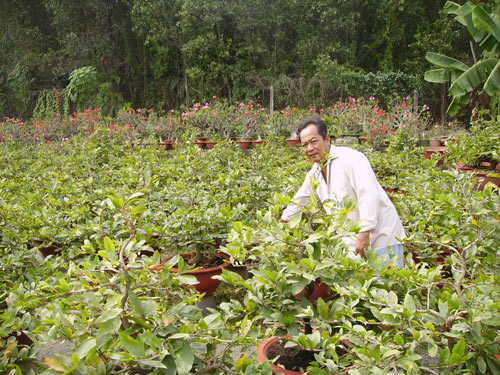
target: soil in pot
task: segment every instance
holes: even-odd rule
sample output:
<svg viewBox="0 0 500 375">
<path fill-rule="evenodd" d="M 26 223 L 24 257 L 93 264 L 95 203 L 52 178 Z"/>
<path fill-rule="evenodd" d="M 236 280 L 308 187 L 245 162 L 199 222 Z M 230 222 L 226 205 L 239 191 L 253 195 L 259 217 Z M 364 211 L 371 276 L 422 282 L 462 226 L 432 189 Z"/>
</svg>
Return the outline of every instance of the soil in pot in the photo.
<svg viewBox="0 0 500 375">
<path fill-rule="evenodd" d="M 259 346 L 259 350 L 257 360 L 262 362 L 279 357 L 272 363 L 272 370 L 274 374 L 281 373 L 292 375 L 296 375 L 305 374 L 308 366 L 315 361 L 315 351 L 296 347 L 285 347 L 287 340 L 287 335 L 283 338 L 279 337 L 273 337 L 265 341 Z M 335 349 L 340 357 L 347 354 L 347 350 L 340 346 Z"/>
<path fill-rule="evenodd" d="M 300 373 L 304 373 L 311 362 L 315 361 L 314 351 L 304 349 L 297 347 L 285 347 L 286 340 L 277 340 L 269 346 L 267 353 L 268 358 L 272 359 L 279 356 L 279 358 L 273 362 L 274 364 L 279 367 Z"/>
</svg>

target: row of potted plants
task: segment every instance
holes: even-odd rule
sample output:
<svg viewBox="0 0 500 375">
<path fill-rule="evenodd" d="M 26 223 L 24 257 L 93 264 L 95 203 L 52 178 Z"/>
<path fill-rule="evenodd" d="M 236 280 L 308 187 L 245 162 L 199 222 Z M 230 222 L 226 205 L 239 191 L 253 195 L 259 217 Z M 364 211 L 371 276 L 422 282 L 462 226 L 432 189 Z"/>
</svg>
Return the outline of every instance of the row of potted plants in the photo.
<svg viewBox="0 0 500 375">
<path fill-rule="evenodd" d="M 493 374 L 498 368 L 497 316 L 498 280 L 498 219 L 499 197 L 492 185 L 476 192 L 472 178 L 456 169 L 453 159 L 421 158 L 422 149 L 397 137 L 383 154 L 366 144 L 355 145 L 366 152 L 382 184 L 393 189 L 393 198 L 407 229 L 407 268 L 399 270 L 382 264 L 373 254 L 366 259 L 354 260 L 344 257 L 341 235 L 358 229 L 344 217 L 350 205 L 332 216 L 323 215 L 319 205 L 308 206 L 300 217 L 288 225 L 278 223 L 278 217 L 308 170 L 299 153 L 270 140 L 250 154 L 242 154 L 229 144 L 221 144 L 207 156 L 189 141 L 169 153 L 159 152 L 156 146 L 130 148 L 98 131 L 91 137 L 74 138 L 71 142 L 29 147 L 7 144 L 1 145 L 6 162 L 0 180 L 2 240 L 2 324 L 5 345 L 0 366 L 3 372 L 30 371 L 28 362 L 45 369 L 46 373 L 161 373 L 175 371 L 180 374 L 210 372 L 271 373 L 270 362 L 255 363 L 252 347 L 263 338 L 289 333 L 288 347 L 312 349 L 314 362 L 298 365 L 313 375 L 341 371 L 356 373 L 398 372 L 449 373 L 464 371 Z M 190 286 L 199 284 L 187 271 L 191 266 L 181 253 L 213 254 L 216 250 L 226 252 L 234 265 L 243 265 L 252 277 L 246 279 L 225 269 L 219 279 L 232 290 L 218 307 L 203 316 L 196 305 L 202 297 Z M 69 351 L 37 357 L 44 347 L 63 340 Z M 58 243 L 60 256 L 36 257 L 37 250 Z M 34 342 L 31 347 L 20 343 L 22 333 Z M 327 295 L 315 295 L 314 284 L 326 289 Z M 150 272 L 163 262 L 162 272 Z"/>
</svg>

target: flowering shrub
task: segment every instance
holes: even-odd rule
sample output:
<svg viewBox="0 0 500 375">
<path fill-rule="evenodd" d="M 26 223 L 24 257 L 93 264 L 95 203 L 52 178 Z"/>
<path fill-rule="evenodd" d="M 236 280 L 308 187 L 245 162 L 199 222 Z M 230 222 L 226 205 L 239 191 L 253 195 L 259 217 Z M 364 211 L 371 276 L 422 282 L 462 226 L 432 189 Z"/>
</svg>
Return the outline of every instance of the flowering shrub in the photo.
<svg viewBox="0 0 500 375">
<path fill-rule="evenodd" d="M 307 118 L 316 117 L 318 116 L 318 114 L 313 107 L 308 110 L 304 110 L 288 106 L 286 108 L 279 111 L 269 116 L 269 126 L 268 131 L 274 135 L 281 136 L 289 136 L 293 138 L 297 136 L 296 132 L 300 122 Z"/>
<path fill-rule="evenodd" d="M 414 109 L 410 103 L 410 97 L 402 98 L 397 94 L 390 105 L 392 115 L 391 118 L 396 129 L 405 129 L 413 139 L 422 139 L 424 135 L 424 131 L 430 127 L 430 118 L 429 107 L 426 105 Z"/>
<path fill-rule="evenodd" d="M 299 124 L 306 118 L 321 117 L 327 122 L 329 134 L 338 137 L 342 135 L 365 135 L 375 148 L 381 148 L 395 132 L 404 131 L 410 140 L 420 138 L 429 125 L 428 107 L 424 106 L 415 110 L 409 103 L 409 97 L 405 98 L 395 97 L 389 110 L 381 109 L 378 101 L 373 96 L 368 99 L 350 98 L 346 101 L 337 103 L 329 107 L 317 109 L 313 108 L 303 109 L 288 106 L 271 114 L 260 104 L 252 100 L 231 105 L 226 101 L 219 100 L 214 96 L 213 101 L 202 104 L 198 103 L 182 112 L 172 109 L 164 113 L 157 112 L 153 109 L 121 109 L 114 118 L 102 117 L 99 109 L 90 109 L 80 112 L 75 112 L 67 118 L 62 117 L 57 113 L 43 119 L 34 118 L 26 123 L 15 119 L 6 119 L 1 124 L 0 139 L 32 143 L 60 141 L 78 134 L 87 135 L 100 126 L 109 130 L 111 134 L 119 135 L 125 141 L 135 142 L 141 139 L 175 140 L 187 135 L 217 139 L 237 136 L 249 139 L 259 139 L 273 137 L 295 137 Z"/>
</svg>

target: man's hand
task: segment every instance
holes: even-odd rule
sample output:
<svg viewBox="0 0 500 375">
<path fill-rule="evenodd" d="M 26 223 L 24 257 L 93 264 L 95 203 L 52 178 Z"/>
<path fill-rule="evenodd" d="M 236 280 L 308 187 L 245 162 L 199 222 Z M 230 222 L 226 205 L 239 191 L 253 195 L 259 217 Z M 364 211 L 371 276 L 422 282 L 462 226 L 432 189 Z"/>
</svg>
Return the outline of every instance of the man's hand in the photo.
<svg viewBox="0 0 500 375">
<path fill-rule="evenodd" d="M 355 252 L 360 255 L 364 258 L 366 257 L 365 253 L 365 249 L 367 249 L 370 245 L 370 240 L 369 236 L 371 232 L 368 231 L 364 232 L 360 232 L 357 239 L 356 243 Z"/>
</svg>

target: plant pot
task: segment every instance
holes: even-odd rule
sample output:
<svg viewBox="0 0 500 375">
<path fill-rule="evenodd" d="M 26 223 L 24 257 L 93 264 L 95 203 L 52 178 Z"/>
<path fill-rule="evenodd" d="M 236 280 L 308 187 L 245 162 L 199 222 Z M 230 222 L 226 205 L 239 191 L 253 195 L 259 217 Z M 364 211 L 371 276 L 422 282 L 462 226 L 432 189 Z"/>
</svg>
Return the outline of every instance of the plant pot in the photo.
<svg viewBox="0 0 500 375">
<path fill-rule="evenodd" d="M 208 149 L 213 149 L 213 148 L 217 142 L 213 141 L 214 142 L 210 141 L 205 141 L 205 147 Z"/>
<path fill-rule="evenodd" d="M 205 148 L 205 141 L 203 141 L 199 140 L 194 143 L 201 149 Z"/>
<path fill-rule="evenodd" d="M 262 144 L 263 144 L 263 140 L 254 140 L 256 141 L 251 141 L 251 145 L 254 147 L 258 146 Z"/>
<path fill-rule="evenodd" d="M 299 139 L 291 138 L 287 138 L 286 141 L 288 146 L 291 147 L 296 147 L 300 144 L 300 140 Z"/>
<path fill-rule="evenodd" d="M 206 295 L 210 295 L 214 293 L 221 281 L 211 278 L 222 273 L 222 269 L 231 265 L 227 260 L 229 259 L 228 255 L 221 252 L 216 252 L 217 256 L 224 260 L 223 263 L 217 266 L 206 268 L 202 268 L 191 270 L 186 271 L 187 274 L 195 276 L 198 281 L 194 286 L 198 292 L 202 293 L 206 293 Z M 168 258 L 158 265 L 151 266 L 150 269 L 152 271 L 162 271 L 165 264 L 170 258 Z M 181 256 L 185 259 L 189 259 L 196 253 L 192 252 L 193 253 L 182 254 Z M 175 266 L 170 269 L 173 272 L 178 272 L 178 270 Z"/>
<path fill-rule="evenodd" d="M 487 171 L 480 169 L 476 169 L 468 167 L 461 167 L 460 170 L 461 172 L 473 174 L 477 181 L 473 188 L 481 192 L 489 181 L 500 188 L 500 177 L 490 176 L 492 174 L 499 175 L 500 173 L 496 171 L 492 170 L 491 171 Z"/>
<path fill-rule="evenodd" d="M 258 348 L 257 361 L 260 362 L 265 362 L 273 358 L 272 356 L 270 359 L 268 354 L 273 345 L 277 344 L 281 340 L 287 337 L 286 335 L 284 338 L 280 337 L 272 337 L 260 343 Z M 271 366 L 273 374 L 279 374 L 279 373 L 291 375 L 297 375 L 304 374 L 304 372 L 295 371 L 286 369 L 282 367 L 278 366 L 273 363 Z"/>
<path fill-rule="evenodd" d="M 257 359 L 258 362 L 265 362 L 276 357 L 276 355 L 273 351 L 273 346 L 278 345 L 280 340 L 285 340 L 285 342 L 290 335 L 287 335 L 283 337 L 278 337 L 274 336 L 260 343 L 258 348 Z M 303 371 L 292 370 L 279 366 L 273 363 L 271 366 L 273 374 L 283 374 L 294 375 L 309 374 L 304 371 L 307 367 L 310 361 L 315 361 L 313 351 L 304 350 L 300 353 L 309 352 L 309 355 L 306 354 L 305 358 L 310 357 L 310 359 L 308 362 L 303 364 Z M 348 345 L 342 341 L 342 344 L 347 347 Z"/>
<path fill-rule="evenodd" d="M 235 142 L 241 150 L 245 150 L 249 148 L 251 144 L 251 141 L 245 141 L 237 140 L 239 141 L 235 141 Z"/>
<path fill-rule="evenodd" d="M 430 147 L 426 147 L 426 150 L 423 155 L 425 157 L 423 158 L 430 159 L 432 155 L 432 154 L 436 153 L 440 154 L 444 154 L 444 153 L 447 149 L 447 147 L 445 146 L 428 146 Z"/>
<path fill-rule="evenodd" d="M 56 243 L 51 243 L 51 244 L 44 246 L 39 247 L 38 250 L 44 257 L 46 257 L 50 255 L 56 255 L 62 253 L 62 244 Z M 39 246 L 43 244 L 44 241 L 36 238 L 32 240 L 36 245 L 34 246 Z"/>
<path fill-rule="evenodd" d="M 333 298 L 336 294 L 334 291 L 330 290 L 327 284 L 322 283 L 320 279 L 317 279 L 312 286 L 313 289 L 308 298 L 310 302 L 314 303 L 318 298 L 327 299 Z M 306 295 L 308 286 L 306 286 L 301 292 L 296 295 L 296 299 L 299 300 L 305 295 Z"/>
</svg>

